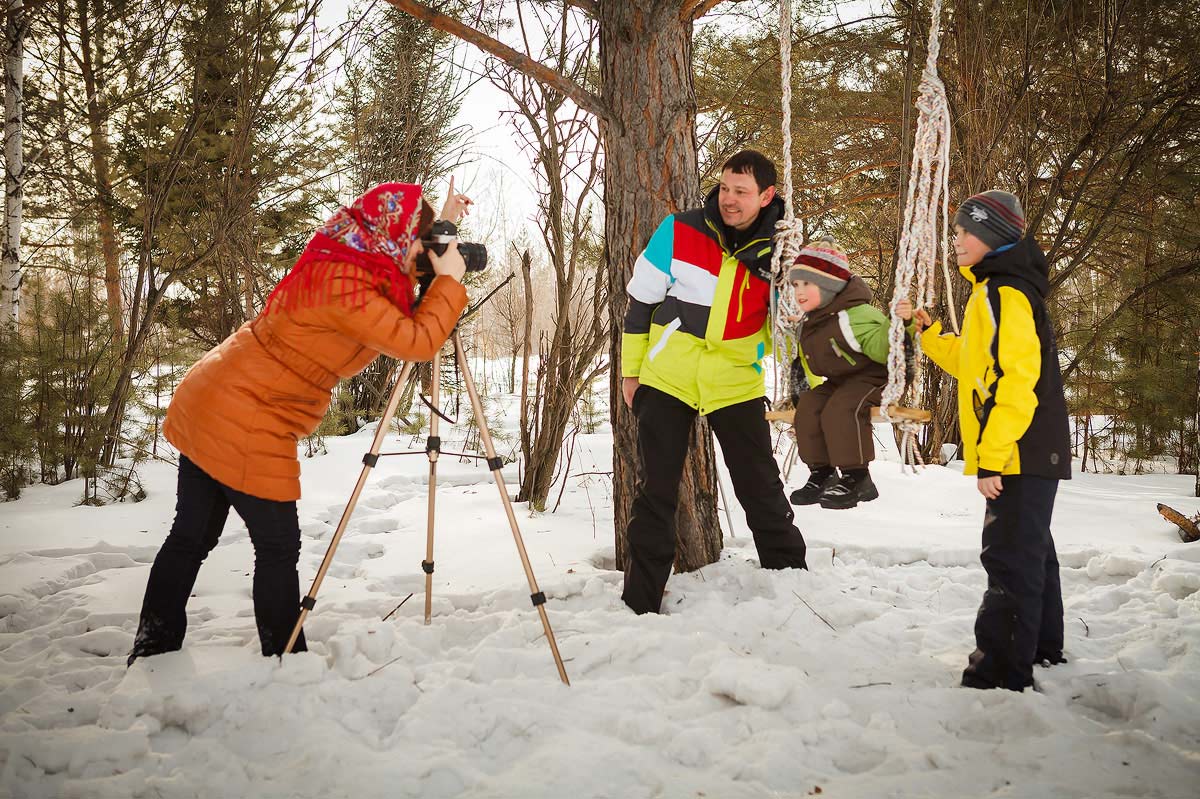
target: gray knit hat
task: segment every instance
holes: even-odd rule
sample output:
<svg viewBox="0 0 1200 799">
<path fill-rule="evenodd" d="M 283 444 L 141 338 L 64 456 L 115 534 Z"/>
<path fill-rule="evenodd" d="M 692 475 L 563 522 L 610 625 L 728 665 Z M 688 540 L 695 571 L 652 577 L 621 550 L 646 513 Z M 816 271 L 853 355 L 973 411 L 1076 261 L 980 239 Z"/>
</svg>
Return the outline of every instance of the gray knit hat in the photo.
<svg viewBox="0 0 1200 799">
<path fill-rule="evenodd" d="M 1014 194 L 998 190 L 990 190 L 970 197 L 959 206 L 953 222 L 978 238 L 993 250 L 1020 240 L 1025 232 L 1025 218 L 1021 203 Z"/>
<path fill-rule="evenodd" d="M 848 258 L 832 236 L 825 236 L 805 246 L 796 257 L 788 275 L 788 282 L 803 280 L 816 285 L 822 289 L 825 297 L 830 299 L 846 286 L 852 275 L 849 269 Z"/>
</svg>

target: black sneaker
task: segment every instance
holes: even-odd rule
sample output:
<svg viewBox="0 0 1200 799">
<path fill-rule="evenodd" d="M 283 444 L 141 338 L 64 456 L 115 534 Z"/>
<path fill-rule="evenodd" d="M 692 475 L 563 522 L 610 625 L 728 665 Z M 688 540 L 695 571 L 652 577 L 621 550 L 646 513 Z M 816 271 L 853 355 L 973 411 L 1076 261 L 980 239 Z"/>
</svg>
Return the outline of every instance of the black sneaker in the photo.
<svg viewBox="0 0 1200 799">
<path fill-rule="evenodd" d="M 809 505 L 816 504 L 824 491 L 831 486 L 836 484 L 838 477 L 836 470 L 831 467 L 826 467 L 813 470 L 804 486 L 792 492 L 789 499 L 792 505 Z"/>
<path fill-rule="evenodd" d="M 822 508 L 831 509 L 849 509 L 855 507 L 860 502 L 870 501 L 878 498 L 879 494 L 868 471 L 856 471 L 845 474 L 835 483 L 826 488 L 819 496 L 818 501 Z"/>
</svg>

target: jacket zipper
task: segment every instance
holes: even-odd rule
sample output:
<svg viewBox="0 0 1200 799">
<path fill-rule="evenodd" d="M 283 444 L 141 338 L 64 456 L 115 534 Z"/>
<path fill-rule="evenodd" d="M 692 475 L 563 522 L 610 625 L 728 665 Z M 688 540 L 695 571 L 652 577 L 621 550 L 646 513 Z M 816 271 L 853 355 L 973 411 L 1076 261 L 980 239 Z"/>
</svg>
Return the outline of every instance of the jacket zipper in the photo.
<svg viewBox="0 0 1200 799">
<path fill-rule="evenodd" d="M 735 251 L 729 252 L 721 233 L 712 222 L 706 216 L 705 221 L 710 230 L 716 235 L 721 248 L 732 256 L 734 256 L 754 245 L 770 241 L 770 238 L 760 238 L 751 240 Z"/>
<path fill-rule="evenodd" d="M 847 353 L 843 351 L 837 343 L 835 339 L 831 337 L 829 340 L 832 347 L 837 355 L 844 359 L 851 365 L 857 365 L 856 360 Z"/>
<path fill-rule="evenodd" d="M 738 297 L 738 309 L 736 321 L 740 323 L 743 319 L 744 307 L 744 297 L 746 292 L 750 287 L 750 271 L 746 270 L 740 291 Z"/>
<path fill-rule="evenodd" d="M 677 317 L 670 322 L 664 329 L 659 339 L 647 354 L 647 360 L 652 361 L 658 356 L 665 347 L 669 338 L 682 326 L 682 319 Z"/>
</svg>

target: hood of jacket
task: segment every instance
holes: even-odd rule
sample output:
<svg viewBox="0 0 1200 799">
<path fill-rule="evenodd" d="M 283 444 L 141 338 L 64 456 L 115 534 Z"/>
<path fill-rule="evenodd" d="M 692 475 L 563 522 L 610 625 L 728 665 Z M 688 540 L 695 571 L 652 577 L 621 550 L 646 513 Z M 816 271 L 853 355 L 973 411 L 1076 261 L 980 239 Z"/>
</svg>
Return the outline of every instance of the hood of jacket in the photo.
<svg viewBox="0 0 1200 799">
<path fill-rule="evenodd" d="M 863 279 L 857 275 L 852 275 L 846 286 L 836 295 L 830 303 L 807 314 L 806 320 L 815 322 L 830 316 L 836 315 L 839 311 L 862 304 L 870 304 L 873 298 L 873 292 Z"/>
<path fill-rule="evenodd" d="M 1049 291 L 1048 262 L 1040 247 L 1031 236 L 1021 240 L 1005 251 L 989 253 L 979 264 L 968 267 L 960 267 L 960 272 L 974 284 L 999 276 L 1012 276 L 1023 280 L 1034 288 L 1040 297 L 1045 298 Z"/>
</svg>

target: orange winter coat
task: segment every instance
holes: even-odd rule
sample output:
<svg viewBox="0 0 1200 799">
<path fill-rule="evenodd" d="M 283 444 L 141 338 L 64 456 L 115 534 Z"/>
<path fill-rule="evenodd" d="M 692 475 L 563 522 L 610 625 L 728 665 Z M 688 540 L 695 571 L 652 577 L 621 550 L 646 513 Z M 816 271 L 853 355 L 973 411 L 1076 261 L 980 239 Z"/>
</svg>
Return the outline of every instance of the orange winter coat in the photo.
<svg viewBox="0 0 1200 799">
<path fill-rule="evenodd" d="M 331 401 L 331 391 L 339 380 L 359 373 L 381 353 L 406 361 L 430 361 L 447 339 L 467 302 L 466 288 L 450 277 L 436 277 L 410 318 L 374 287 L 370 273 L 356 266 L 342 265 L 340 273 L 331 278 L 330 298 L 311 307 L 265 311 L 194 363 L 176 390 L 163 425 L 164 435 L 175 447 L 214 479 L 237 491 L 268 500 L 291 501 L 300 498 L 298 440 L 316 430 Z M 351 298 L 367 287 L 356 308 Z"/>
</svg>

